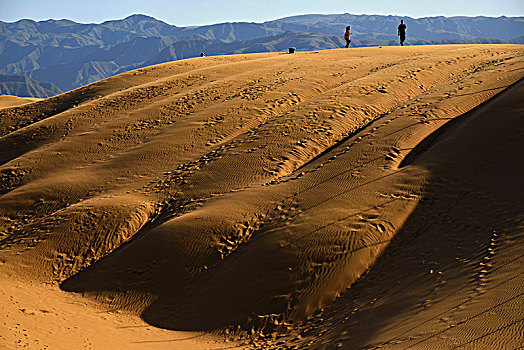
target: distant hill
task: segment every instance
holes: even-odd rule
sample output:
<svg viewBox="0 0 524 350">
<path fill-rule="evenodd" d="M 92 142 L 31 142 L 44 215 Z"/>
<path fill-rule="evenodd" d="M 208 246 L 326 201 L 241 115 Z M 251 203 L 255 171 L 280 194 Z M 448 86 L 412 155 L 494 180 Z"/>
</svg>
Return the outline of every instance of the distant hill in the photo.
<svg viewBox="0 0 524 350">
<path fill-rule="evenodd" d="M 61 93 L 61 90 L 51 83 L 39 82 L 24 76 L 17 76 L 0 74 L 0 95 L 12 95 L 22 97 L 30 97 L 47 98 Z"/>
<path fill-rule="evenodd" d="M 211 55 L 260 52 L 282 51 L 293 45 L 299 51 L 330 49 L 344 46 L 340 35 L 346 25 L 351 25 L 353 30 L 352 41 L 355 46 L 397 45 L 396 26 L 402 17 L 408 25 L 408 44 L 491 43 L 523 43 L 524 17 L 432 17 L 415 19 L 409 17 L 341 14 L 337 15 L 307 15 L 288 17 L 262 23 L 225 23 L 194 27 L 177 27 L 144 15 L 133 15 L 121 20 L 113 20 L 98 24 L 82 24 L 67 20 L 50 20 L 38 22 L 26 19 L 11 23 L 0 22 L 0 74 L 26 76 L 36 80 L 50 82 L 64 92 L 119 73 L 156 63 L 198 56 L 202 52 Z"/>
<path fill-rule="evenodd" d="M 265 24 L 267 25 L 278 26 L 285 30 L 316 31 L 318 29 L 327 34 L 340 34 L 340 28 L 351 25 L 355 36 L 362 40 L 379 39 L 397 39 L 397 27 L 401 19 L 405 20 L 408 27 L 408 38 L 431 41 L 445 39 L 465 39 L 492 38 L 508 40 L 524 35 L 524 17 L 507 17 L 503 16 L 497 18 L 480 16 L 476 17 L 466 17 L 462 16 L 454 17 L 434 17 L 414 18 L 402 16 L 362 15 L 342 14 L 334 15 L 305 15 L 282 18 Z"/>
</svg>

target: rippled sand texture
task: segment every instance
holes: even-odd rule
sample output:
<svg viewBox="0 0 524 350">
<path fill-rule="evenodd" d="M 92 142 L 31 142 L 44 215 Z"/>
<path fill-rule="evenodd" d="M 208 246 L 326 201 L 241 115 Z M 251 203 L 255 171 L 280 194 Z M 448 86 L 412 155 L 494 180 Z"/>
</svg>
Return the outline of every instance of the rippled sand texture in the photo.
<svg viewBox="0 0 524 350">
<path fill-rule="evenodd" d="M 64 290 L 90 296 L 112 308 L 140 315 L 149 324 L 167 329 L 196 331 L 235 327 L 281 330 L 317 314 L 285 342 L 290 347 L 424 346 L 443 343 L 460 345 L 491 331 L 522 341 L 523 320 L 514 315 L 522 312 L 522 274 L 509 283 L 504 280 L 522 272 L 523 163 L 522 110 L 523 87 L 517 83 L 524 77 L 524 47 L 505 45 L 466 46 L 387 47 L 286 54 L 277 53 L 198 58 L 139 69 L 37 103 L 0 111 L 0 277 L 17 283 L 57 284 Z M 494 326 L 468 327 L 464 318 L 492 307 Z M 440 314 L 439 303 L 455 303 L 465 307 Z M 513 90 L 499 96 L 498 110 L 486 101 L 512 86 Z M 431 321 L 414 327 L 420 315 L 432 316 Z M 508 306 L 508 315 L 497 311 L 501 302 Z M 489 347 L 489 335 L 478 339 Z M 435 343 L 416 342 L 430 336 Z M 369 273 L 348 290 L 373 264 Z M 453 300 L 444 297 L 456 289 Z M 436 333 L 448 326 L 454 330 Z"/>
</svg>

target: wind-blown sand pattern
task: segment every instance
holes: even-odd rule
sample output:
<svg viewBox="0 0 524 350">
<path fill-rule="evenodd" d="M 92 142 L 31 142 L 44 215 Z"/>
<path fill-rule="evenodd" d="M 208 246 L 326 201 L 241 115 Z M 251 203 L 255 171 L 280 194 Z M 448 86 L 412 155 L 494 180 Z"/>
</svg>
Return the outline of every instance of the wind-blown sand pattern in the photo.
<svg viewBox="0 0 524 350">
<path fill-rule="evenodd" d="M 86 304 L 73 312 L 72 306 L 56 307 L 78 329 L 71 333 L 93 348 L 143 345 L 140 340 L 107 345 L 101 335 L 81 331 L 89 325 L 75 321 L 75 313 L 92 316 L 98 306 L 125 312 L 99 322 L 118 329 L 122 317 L 137 325 L 136 314 L 152 326 L 191 333 L 171 332 L 153 327 L 155 346 L 171 348 L 224 346 L 201 338 L 200 332 L 239 327 L 253 334 L 251 345 L 296 348 L 350 348 L 379 347 L 417 348 L 490 347 L 501 342 L 510 348 L 524 342 L 523 298 L 523 140 L 522 107 L 524 67 L 524 47 L 507 45 L 387 47 L 286 54 L 259 54 L 191 59 L 135 70 L 34 104 L 0 110 L 0 271 L 7 316 L 0 320 L 0 345 L 14 346 L 21 322 L 16 319 L 17 294 L 59 300 L 73 298 Z M 27 346 L 53 343 L 66 348 L 55 335 L 21 339 Z M 258 340 L 262 332 L 273 332 L 273 338 Z M 143 324 L 133 336 L 147 336 Z M 192 343 L 168 342 L 175 336 Z"/>
</svg>

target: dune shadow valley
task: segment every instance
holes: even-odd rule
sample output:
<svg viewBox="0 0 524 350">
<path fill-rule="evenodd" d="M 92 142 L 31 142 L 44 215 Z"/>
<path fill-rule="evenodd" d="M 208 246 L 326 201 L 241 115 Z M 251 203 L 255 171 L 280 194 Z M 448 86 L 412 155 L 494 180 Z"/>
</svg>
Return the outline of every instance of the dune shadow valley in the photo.
<svg viewBox="0 0 524 350">
<path fill-rule="evenodd" d="M 200 57 L 158 64 L 126 72 L 47 99 L 0 98 L 0 349 L 516 349 L 524 346 L 524 45 L 472 45 L 369 47 L 289 53 L 263 53 Z"/>
</svg>

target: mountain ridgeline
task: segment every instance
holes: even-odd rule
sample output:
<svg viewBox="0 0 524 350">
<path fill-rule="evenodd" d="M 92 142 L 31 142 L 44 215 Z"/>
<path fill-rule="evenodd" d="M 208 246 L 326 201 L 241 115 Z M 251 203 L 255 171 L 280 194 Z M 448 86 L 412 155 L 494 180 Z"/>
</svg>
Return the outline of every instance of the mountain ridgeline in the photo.
<svg viewBox="0 0 524 350">
<path fill-rule="evenodd" d="M 20 97 L 35 97 L 44 98 L 51 97 L 62 92 L 57 87 L 50 83 L 44 83 L 36 81 L 25 76 L 13 76 L 0 74 L 0 95 L 12 95 Z"/>
<path fill-rule="evenodd" d="M 195 27 L 178 27 L 144 15 L 133 15 L 121 20 L 113 20 L 98 24 L 82 24 L 67 20 L 50 20 L 38 22 L 26 19 L 11 23 L 0 22 L 0 74 L 29 77 L 34 80 L 54 84 L 53 93 L 70 90 L 126 71 L 159 63 L 198 56 L 202 52 L 212 55 L 283 51 L 292 46 L 299 51 L 330 49 L 343 47 L 342 33 L 346 25 L 352 25 L 352 45 L 357 46 L 397 45 L 396 27 L 402 17 L 408 25 L 407 45 L 469 43 L 511 43 L 524 44 L 524 17 L 441 17 L 415 18 L 392 16 L 339 14 L 341 15 L 305 15 L 289 17 L 262 23 L 225 23 Z M 34 88 L 30 94 L 35 97 L 49 97 L 49 92 L 37 92 Z M 0 86 L 0 94 L 7 92 Z"/>
</svg>

